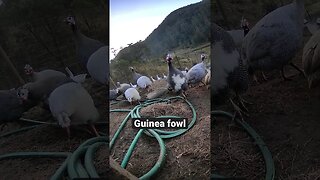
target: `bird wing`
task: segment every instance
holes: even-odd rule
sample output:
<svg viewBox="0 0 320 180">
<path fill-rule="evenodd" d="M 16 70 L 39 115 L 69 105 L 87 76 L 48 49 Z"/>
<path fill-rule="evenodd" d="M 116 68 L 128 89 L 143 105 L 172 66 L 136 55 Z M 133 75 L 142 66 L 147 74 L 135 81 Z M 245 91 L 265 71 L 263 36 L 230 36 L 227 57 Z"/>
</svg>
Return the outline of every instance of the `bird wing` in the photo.
<svg viewBox="0 0 320 180">
<path fill-rule="evenodd" d="M 299 43 L 299 39 L 297 38 L 295 29 L 296 29 L 292 23 L 280 24 L 282 23 L 273 23 L 269 24 L 257 27 L 257 28 L 252 30 L 252 32 L 245 37 L 244 44 L 245 51 L 246 55 L 245 57 L 250 61 L 257 61 L 267 56 L 275 57 L 287 55 L 287 51 L 291 51 L 296 49 L 296 47 Z"/>
</svg>

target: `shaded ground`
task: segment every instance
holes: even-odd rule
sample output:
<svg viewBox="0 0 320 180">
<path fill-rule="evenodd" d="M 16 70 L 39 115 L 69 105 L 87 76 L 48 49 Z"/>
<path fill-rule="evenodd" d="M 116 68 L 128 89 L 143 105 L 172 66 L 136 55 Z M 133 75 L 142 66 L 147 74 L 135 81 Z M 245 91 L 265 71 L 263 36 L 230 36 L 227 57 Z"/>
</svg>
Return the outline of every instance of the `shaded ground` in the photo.
<svg viewBox="0 0 320 180">
<path fill-rule="evenodd" d="M 88 139 L 94 137 L 94 135 L 87 132 L 87 126 L 71 128 L 71 149 L 69 149 L 69 144 L 67 134 L 65 130 L 59 126 L 51 125 L 45 125 L 33 129 L 6 137 L 0 139 L 0 155 L 12 152 L 25 152 L 29 151 L 44 152 L 73 152 L 82 143 Z M 0 164 L 0 179 L 49 179 L 64 161 L 64 159 L 38 158 L 31 158 L 29 159 L 2 160 Z M 105 121 L 107 112 L 105 97 L 106 88 L 102 88 L 94 85 L 89 81 L 84 85 L 92 96 L 96 104 L 99 104 L 98 109 L 102 117 L 100 121 Z M 107 147 L 101 147 L 96 154 L 94 163 L 98 173 L 102 177 L 107 177 L 108 160 Z M 34 108 L 25 113 L 23 117 L 29 119 L 50 122 L 57 123 L 51 116 L 51 113 L 42 109 L 39 107 L 34 107 Z M 30 124 L 18 122 L 14 122 L 7 125 L 1 132 L 1 134 L 15 130 L 25 126 L 29 126 Z M 104 125 L 100 126 L 97 126 L 97 130 L 106 134 L 107 129 Z"/>
<path fill-rule="evenodd" d="M 320 153 L 319 149 L 320 145 L 320 125 L 319 121 L 320 113 L 319 109 L 320 105 L 320 88 L 312 90 L 308 89 L 307 80 L 291 67 L 286 68 L 286 74 L 292 78 L 292 81 L 282 81 L 279 71 L 267 73 L 268 81 L 260 84 L 253 84 L 243 98 L 255 104 L 247 106 L 250 112 L 250 117 L 244 118 L 257 132 L 261 136 L 270 150 L 275 161 L 276 179 L 320 179 Z M 264 162 L 260 155 L 255 156 L 259 152 L 247 135 L 241 129 L 240 131 L 235 127 L 230 128 L 230 126 L 219 118 L 213 128 L 212 146 L 213 150 L 212 163 L 214 172 L 224 175 L 245 177 L 248 179 L 262 179 L 264 176 Z M 301 68 L 301 51 L 293 61 Z M 230 104 L 224 106 L 215 108 L 234 112 Z"/>
<path fill-rule="evenodd" d="M 196 109 L 197 113 L 197 121 L 193 128 L 192 128 L 183 135 L 170 139 L 165 139 L 164 141 L 166 145 L 166 159 L 164 165 L 154 179 L 207 179 L 210 175 L 210 98 L 209 90 L 204 87 L 195 87 L 188 90 L 187 98 L 193 105 Z M 159 155 L 160 149 L 156 140 L 145 135 L 142 135 L 135 149 L 127 167 L 127 170 L 138 177 L 148 172 L 157 160 Z M 173 101 L 169 104 L 164 103 L 152 105 L 142 109 L 141 113 L 145 115 L 165 115 L 178 115 L 191 118 L 192 114 L 188 107 L 180 101 Z M 124 130 L 120 135 L 120 137 L 116 142 L 115 146 L 111 151 L 111 156 L 120 164 L 127 150 L 138 130 L 131 128 L 131 121 L 129 120 Z M 110 118 L 110 140 L 127 114 L 125 113 L 111 113 Z M 134 108 L 128 103 L 123 101 L 118 104 L 110 106 L 110 109 L 123 108 L 121 109 Z M 158 87 L 163 87 L 164 82 L 157 81 L 152 89 L 156 89 Z"/>
</svg>

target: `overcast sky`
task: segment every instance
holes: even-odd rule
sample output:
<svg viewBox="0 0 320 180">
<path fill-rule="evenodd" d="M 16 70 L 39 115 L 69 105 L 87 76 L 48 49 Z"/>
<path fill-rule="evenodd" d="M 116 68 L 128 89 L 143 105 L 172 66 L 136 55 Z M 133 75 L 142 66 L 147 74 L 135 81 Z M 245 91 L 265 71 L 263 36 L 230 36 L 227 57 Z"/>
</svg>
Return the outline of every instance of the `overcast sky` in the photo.
<svg viewBox="0 0 320 180">
<path fill-rule="evenodd" d="M 118 49 L 122 46 L 123 47 L 129 46 L 127 44 L 131 43 L 135 43 L 146 38 L 165 18 L 168 15 L 173 11 L 181 7 L 201 1 L 202 0 L 110 0 L 110 48 Z M 110 59 L 114 58 L 113 54 L 110 52 Z"/>
</svg>

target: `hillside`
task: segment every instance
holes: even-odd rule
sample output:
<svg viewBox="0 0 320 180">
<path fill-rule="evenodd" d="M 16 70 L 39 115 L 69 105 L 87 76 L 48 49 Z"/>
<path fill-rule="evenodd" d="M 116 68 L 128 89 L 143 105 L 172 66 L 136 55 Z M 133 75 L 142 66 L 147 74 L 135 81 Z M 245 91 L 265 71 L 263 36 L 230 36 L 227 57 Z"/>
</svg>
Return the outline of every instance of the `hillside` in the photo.
<svg viewBox="0 0 320 180">
<path fill-rule="evenodd" d="M 178 9 L 169 14 L 159 26 L 143 41 L 136 43 L 121 50 L 115 58 L 115 60 L 125 60 L 129 61 L 138 60 L 146 60 L 150 58 L 157 57 L 161 56 L 169 51 L 180 48 L 194 47 L 209 41 L 210 23 L 210 1 L 206 0 L 202 0 L 204 1 L 186 6 Z"/>
</svg>

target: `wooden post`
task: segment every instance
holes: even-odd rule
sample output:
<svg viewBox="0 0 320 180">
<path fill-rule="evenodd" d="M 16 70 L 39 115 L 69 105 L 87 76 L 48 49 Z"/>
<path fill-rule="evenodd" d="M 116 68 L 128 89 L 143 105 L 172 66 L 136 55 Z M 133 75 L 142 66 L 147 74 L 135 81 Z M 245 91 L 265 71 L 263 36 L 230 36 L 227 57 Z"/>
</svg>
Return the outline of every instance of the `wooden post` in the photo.
<svg viewBox="0 0 320 180">
<path fill-rule="evenodd" d="M 11 69 L 21 84 L 21 85 L 25 84 L 25 81 L 22 79 L 17 70 L 13 64 L 4 50 L 0 44 L 0 57 L 4 57 L 3 58 L 9 65 Z"/>
<path fill-rule="evenodd" d="M 130 180 L 139 180 L 138 178 L 125 169 L 120 166 L 117 162 L 110 157 L 109 158 L 109 163 L 111 168 L 115 170 L 120 174 Z"/>
</svg>

